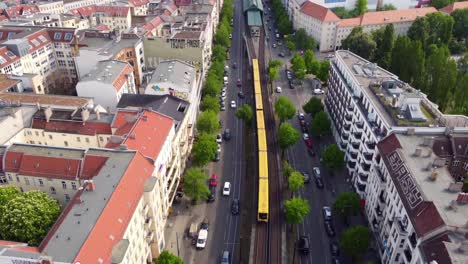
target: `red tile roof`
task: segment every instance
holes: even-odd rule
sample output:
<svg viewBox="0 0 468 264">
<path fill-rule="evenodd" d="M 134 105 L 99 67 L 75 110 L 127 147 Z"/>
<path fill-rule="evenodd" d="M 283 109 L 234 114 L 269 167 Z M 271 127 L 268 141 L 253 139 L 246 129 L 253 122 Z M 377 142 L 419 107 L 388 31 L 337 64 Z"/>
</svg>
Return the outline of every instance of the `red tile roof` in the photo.
<svg viewBox="0 0 468 264">
<path fill-rule="evenodd" d="M 111 126 L 112 128 L 116 129 L 114 135 L 118 135 L 121 136 L 128 133 L 130 131 L 134 124 L 138 115 L 138 111 L 124 110 L 118 110 L 118 111 L 114 117 L 114 119 Z"/>
<path fill-rule="evenodd" d="M 372 12 L 368 12 L 360 16 L 355 18 L 345 19 L 341 20 L 339 24 L 340 27 L 358 26 L 375 25 L 395 23 L 406 22 L 410 22 L 416 20 L 416 18 L 425 16 L 431 13 L 438 12 L 434 7 L 426 7 L 425 8 L 421 8 L 405 9 L 384 11 Z"/>
<path fill-rule="evenodd" d="M 8 36 L 10 35 L 14 36 L 14 35 L 23 31 L 24 30 L 18 29 L 4 28 L 0 28 L 0 40 L 6 40 L 12 37 Z"/>
<path fill-rule="evenodd" d="M 23 15 L 27 15 L 37 13 L 40 11 L 36 5 L 19 5 L 21 6 L 12 7 L 8 8 L 5 10 L 6 14 L 10 19 Z"/>
<path fill-rule="evenodd" d="M 438 264 L 451 264 L 453 263 L 448 252 L 444 242 L 450 243 L 451 241 L 447 233 L 442 234 L 437 236 L 427 241 L 424 241 L 420 246 L 424 260 L 423 258 L 424 263 L 434 263 L 433 261 Z"/>
<path fill-rule="evenodd" d="M 416 234 L 420 237 L 444 225 L 445 224 L 438 211 L 435 205 L 432 201 L 424 201 L 421 205 L 417 206 L 414 210 L 409 212 Z"/>
<path fill-rule="evenodd" d="M 83 18 L 87 18 L 92 16 L 96 13 L 104 13 L 106 16 L 111 17 L 126 17 L 131 9 L 129 7 L 121 6 L 116 6 L 94 5 L 89 5 L 91 6 L 86 6 L 73 9 L 69 10 L 73 15 L 78 16 Z"/>
<path fill-rule="evenodd" d="M 457 202 L 465 204 L 468 203 L 468 193 L 459 193 L 457 198 Z"/>
<path fill-rule="evenodd" d="M 108 158 L 109 157 L 89 155 L 89 154 L 85 156 L 84 160 L 84 164 L 81 173 L 81 178 L 84 179 L 90 179 L 95 176 L 97 175 L 108 159 Z"/>
<path fill-rule="evenodd" d="M 0 47 L 0 57 L 2 57 L 4 62 L 2 64 L 0 61 L 0 68 L 3 68 L 21 59 L 17 56 L 6 47 Z"/>
<path fill-rule="evenodd" d="M 158 16 L 151 20 L 146 24 L 142 27 L 144 29 L 150 31 L 159 26 L 163 23 L 162 19 Z"/>
<path fill-rule="evenodd" d="M 138 7 L 146 5 L 149 3 L 149 0 L 129 0 L 129 1 L 133 6 Z"/>
<path fill-rule="evenodd" d="M 138 115 L 138 119 L 133 123 L 129 122 L 121 123 L 125 129 L 118 129 L 116 135 L 125 135 L 125 138 L 123 142 L 118 144 L 110 142 L 105 146 L 108 148 L 115 148 L 124 143 L 129 149 L 139 151 L 145 156 L 155 160 L 158 156 L 161 149 L 170 131 L 174 125 L 173 119 L 153 111 L 149 110 L 146 110 Z M 120 122 L 123 119 L 119 110 L 116 116 L 116 121 L 118 118 Z M 119 134 L 123 132 L 125 134 Z"/>
<path fill-rule="evenodd" d="M 36 32 L 26 37 L 31 47 L 29 50 L 29 54 L 51 43 L 51 40 L 48 33 L 46 29 L 42 29 L 42 30 Z"/>
<path fill-rule="evenodd" d="M 323 22 L 333 22 L 338 21 L 341 19 L 329 9 L 325 7 L 310 1 L 306 1 L 301 5 L 300 12 L 304 13 L 305 14 Z"/>
<path fill-rule="evenodd" d="M 19 170 L 23 155 L 23 153 L 21 152 L 17 152 L 9 151 L 7 152 L 6 152 L 4 160 L 5 167 L 4 168 L 5 171 L 14 172 L 18 172 Z"/>
<path fill-rule="evenodd" d="M 24 243 L 11 241 L 0 240 L 0 246 L 3 247 L 11 247 L 6 250 L 21 252 L 38 253 L 39 253 L 39 251 L 37 247 L 23 246 L 21 246 L 25 244 Z"/>
<path fill-rule="evenodd" d="M 61 158 L 40 156 L 24 154 L 20 165 L 18 173 L 22 175 L 35 176 L 39 177 L 56 178 L 63 179 L 74 180 L 79 177 L 79 172 L 81 164 L 81 160 L 77 159 Z"/>
<path fill-rule="evenodd" d="M 133 73 L 133 69 L 131 65 L 127 64 L 125 66 L 120 73 L 114 80 L 113 84 L 112 84 L 117 91 L 119 92 L 127 81 L 127 75 L 129 75 Z"/>
<path fill-rule="evenodd" d="M 449 14 L 451 14 L 454 10 L 468 8 L 468 2 L 466 1 L 462 2 L 455 2 L 448 5 L 440 9 L 440 11 Z"/>
<path fill-rule="evenodd" d="M 73 263 L 94 263 L 100 258 L 104 261 L 101 263 L 111 263 L 112 248 L 123 238 L 123 236 L 143 194 L 145 181 L 151 177 L 155 167 L 140 153 L 136 153 L 132 161 L 125 172 L 120 181 L 102 212 L 74 260 Z M 112 236 L 115 239 L 108 239 Z M 122 222 L 117 221 L 120 218 Z"/>
<path fill-rule="evenodd" d="M 49 34 L 49 38 L 54 42 L 59 42 L 70 43 L 74 40 L 75 36 L 75 30 L 73 29 L 67 29 L 69 30 L 62 29 L 58 30 L 58 29 L 51 28 L 47 28 L 47 33 Z"/>
<path fill-rule="evenodd" d="M 112 134 L 111 128 L 109 123 L 101 122 L 79 122 L 67 120 L 62 121 L 60 120 L 51 120 L 48 122 L 43 119 L 33 119 L 32 123 L 31 128 L 40 129 L 44 129 L 45 131 L 54 132 L 72 133 L 74 134 L 87 135 L 108 134 Z"/>
<path fill-rule="evenodd" d="M 110 30 L 109 27 L 103 24 L 101 24 L 97 26 L 96 25 L 95 29 L 101 31 L 108 31 Z"/>
</svg>

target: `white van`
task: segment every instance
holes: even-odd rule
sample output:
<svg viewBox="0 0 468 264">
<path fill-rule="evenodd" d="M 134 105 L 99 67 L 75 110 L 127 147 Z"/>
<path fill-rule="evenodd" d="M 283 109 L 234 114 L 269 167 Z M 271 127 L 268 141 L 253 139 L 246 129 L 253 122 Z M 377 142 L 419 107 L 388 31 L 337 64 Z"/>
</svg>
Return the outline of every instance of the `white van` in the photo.
<svg viewBox="0 0 468 264">
<path fill-rule="evenodd" d="M 228 78 L 226 75 L 224 78 L 224 85 L 227 85 L 228 83 Z"/>
<path fill-rule="evenodd" d="M 230 189 L 231 185 L 230 182 L 225 182 L 224 184 L 223 191 L 223 195 L 225 196 L 229 196 L 230 194 Z"/>
<path fill-rule="evenodd" d="M 197 240 L 196 247 L 198 249 L 204 249 L 206 245 L 207 235 L 208 237 L 208 231 L 205 229 L 201 229 L 199 232 Z"/>
</svg>

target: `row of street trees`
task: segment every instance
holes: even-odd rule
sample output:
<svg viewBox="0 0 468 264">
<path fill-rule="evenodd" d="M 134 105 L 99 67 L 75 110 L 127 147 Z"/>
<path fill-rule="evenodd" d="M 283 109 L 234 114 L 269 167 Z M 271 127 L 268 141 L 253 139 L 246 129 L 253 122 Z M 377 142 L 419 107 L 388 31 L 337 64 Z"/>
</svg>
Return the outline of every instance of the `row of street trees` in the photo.
<svg viewBox="0 0 468 264">
<path fill-rule="evenodd" d="M 47 193 L 36 191 L 20 192 L 15 186 L 0 186 L 0 240 L 8 240 L 27 243 L 31 246 L 38 246 L 58 217 L 60 213 L 60 207 L 56 200 L 52 199 Z"/>
<path fill-rule="evenodd" d="M 302 56 L 298 53 L 294 54 L 291 60 L 292 69 L 295 74 L 296 78 L 300 80 L 304 80 L 307 73 L 308 74 L 314 74 L 317 78 L 323 82 L 327 82 L 330 66 L 329 60 L 325 60 L 321 61 L 316 59 L 313 51 L 309 49 L 305 51 L 304 56 Z"/>
<path fill-rule="evenodd" d="M 450 16 L 437 12 L 416 19 L 409 30 L 407 36 L 396 36 L 393 24 L 389 24 L 385 27 L 371 33 L 366 33 L 359 27 L 354 28 L 350 35 L 342 43 L 344 49 L 348 49 L 366 59 L 376 62 L 380 66 L 389 70 L 399 76 L 401 80 L 405 81 L 428 95 L 429 99 L 437 104 L 443 112 L 458 114 L 468 114 L 468 54 L 457 63 L 450 57 L 452 53 L 459 52 L 461 47 L 462 52 L 467 51 L 468 35 L 465 23 L 468 19 L 468 9 L 454 11 Z"/>
<path fill-rule="evenodd" d="M 193 146 L 191 154 L 191 162 L 193 167 L 186 170 L 184 180 L 183 178 L 184 193 L 195 202 L 208 198 L 210 192 L 206 183 L 208 179 L 208 175 L 203 171 L 203 167 L 214 159 L 218 148 L 216 141 L 216 135 L 220 128 L 220 124 L 219 117 L 220 107 L 218 99 L 223 85 L 224 67 L 227 57 L 228 48 L 231 43 L 229 36 L 232 30 L 230 22 L 233 17 L 233 0 L 225 0 L 221 14 L 221 18 L 214 39 L 214 44 L 212 50 L 212 64 L 206 76 L 205 82 L 202 91 L 202 99 L 200 103 L 200 108 L 201 112 L 198 118 L 196 126 L 197 132 L 197 139 Z"/>
</svg>

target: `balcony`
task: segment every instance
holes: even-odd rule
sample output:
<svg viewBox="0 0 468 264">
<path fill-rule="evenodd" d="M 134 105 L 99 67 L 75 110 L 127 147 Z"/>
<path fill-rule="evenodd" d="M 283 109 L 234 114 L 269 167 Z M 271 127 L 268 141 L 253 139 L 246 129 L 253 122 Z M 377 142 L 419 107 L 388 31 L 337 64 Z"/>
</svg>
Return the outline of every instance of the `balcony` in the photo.
<svg viewBox="0 0 468 264">
<path fill-rule="evenodd" d="M 359 183 L 359 180 L 357 183 L 357 189 L 361 192 L 365 192 L 366 186 L 366 184 L 363 184 Z"/>
<path fill-rule="evenodd" d="M 145 220 L 145 228 L 149 229 L 151 225 L 153 222 L 153 218 L 151 217 L 147 217 Z"/>
<path fill-rule="evenodd" d="M 362 132 L 354 132 L 353 135 L 356 140 L 361 140 L 362 136 Z"/>
<path fill-rule="evenodd" d="M 364 126 L 364 122 L 362 121 L 360 121 L 356 123 L 356 126 L 360 129 L 362 129 Z"/>
<path fill-rule="evenodd" d="M 373 153 L 368 152 L 364 152 L 363 155 L 365 159 L 365 160 L 370 161 L 372 161 L 373 157 Z"/>
<path fill-rule="evenodd" d="M 154 233 L 150 231 L 149 231 L 146 236 L 146 240 L 147 242 L 151 242 L 152 241 L 154 237 Z"/>
<path fill-rule="evenodd" d="M 350 169 L 355 169 L 357 163 L 356 162 L 348 161 L 348 163 L 347 164 Z"/>
<path fill-rule="evenodd" d="M 354 149 L 359 150 L 360 144 L 359 142 L 352 142 L 351 144 Z"/>
<path fill-rule="evenodd" d="M 401 235 L 408 235 L 407 226 L 407 224 L 403 223 L 402 219 L 401 218 L 397 218 L 395 219 L 397 224 L 397 229 Z"/>
<path fill-rule="evenodd" d="M 360 172 L 361 173 L 358 173 L 359 178 L 361 182 L 366 183 L 368 178 L 368 175 L 364 173 Z"/>
<path fill-rule="evenodd" d="M 346 142 L 342 142 L 341 141 L 340 146 L 342 149 L 346 149 L 347 145 L 347 143 Z"/>
<path fill-rule="evenodd" d="M 367 143 L 366 141 L 366 146 L 367 146 L 369 150 L 374 150 L 376 145 L 376 144 L 377 143 L 373 142 L 368 141 Z"/>
<path fill-rule="evenodd" d="M 343 128 L 344 128 L 345 131 L 349 132 L 350 128 L 351 128 L 351 124 L 344 124 Z"/>
<path fill-rule="evenodd" d="M 145 204 L 143 208 L 143 215 L 147 215 L 149 210 L 149 205 L 147 204 Z"/>
<path fill-rule="evenodd" d="M 405 259 L 406 257 L 407 262 L 411 262 L 412 258 L 412 253 L 411 251 L 407 246 L 404 251 Z"/>
<path fill-rule="evenodd" d="M 383 212 L 378 204 L 375 208 L 375 213 L 378 218 L 382 218 L 383 216 Z"/>
<path fill-rule="evenodd" d="M 345 116 L 345 120 L 351 122 L 353 117 L 351 114 L 346 114 Z"/>
<path fill-rule="evenodd" d="M 346 110 L 351 112 L 355 110 L 354 109 L 353 105 L 348 105 L 346 109 L 348 109 Z"/>
<path fill-rule="evenodd" d="M 375 170 L 378 177 L 382 183 L 386 183 L 386 179 L 380 168 L 381 167 L 374 167 L 376 168 Z"/>
<path fill-rule="evenodd" d="M 409 240 L 410 244 L 413 249 L 417 246 L 417 240 L 416 233 L 414 232 L 410 235 Z"/>
<path fill-rule="evenodd" d="M 371 165 L 369 164 L 364 163 L 366 162 L 361 162 L 361 166 L 364 171 L 369 172 L 371 167 Z"/>
<path fill-rule="evenodd" d="M 385 202 L 386 198 L 384 196 L 384 192 L 382 191 L 379 196 L 378 199 L 381 204 L 385 205 Z"/>
<path fill-rule="evenodd" d="M 342 136 L 343 141 L 347 141 L 349 138 L 349 134 L 347 133 L 343 133 Z"/>
<path fill-rule="evenodd" d="M 356 160 L 358 155 L 358 153 L 356 152 L 349 152 L 349 155 L 351 159 Z"/>
</svg>

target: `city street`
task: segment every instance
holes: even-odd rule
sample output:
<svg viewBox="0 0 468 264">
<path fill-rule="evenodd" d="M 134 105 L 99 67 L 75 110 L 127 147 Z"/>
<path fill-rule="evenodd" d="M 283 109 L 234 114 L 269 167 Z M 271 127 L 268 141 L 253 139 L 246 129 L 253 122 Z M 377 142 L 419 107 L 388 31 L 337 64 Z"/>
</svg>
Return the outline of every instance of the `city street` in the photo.
<svg viewBox="0 0 468 264">
<path fill-rule="evenodd" d="M 240 199 L 241 195 L 243 175 L 245 171 L 244 154 L 244 141 L 243 137 L 244 127 L 243 121 L 235 117 L 236 109 L 232 109 L 230 103 L 233 99 L 239 108 L 247 99 L 240 99 L 237 94 L 241 90 L 247 89 L 246 72 L 249 68 L 243 62 L 244 50 L 242 37 L 244 25 L 241 2 L 235 0 L 234 15 L 233 37 L 230 52 L 230 58 L 227 62 L 229 69 L 229 83 L 227 87 L 225 103 L 226 111 L 220 112 L 220 119 L 222 124 L 221 133 L 226 129 L 231 130 L 231 140 L 222 142 L 220 161 L 210 163 L 206 169 L 208 174 L 216 173 L 218 177 L 216 200 L 212 203 L 200 202 L 196 206 L 175 205 L 175 212 L 180 208 L 180 214 L 169 217 L 166 232 L 166 238 L 169 250 L 183 258 L 184 263 L 219 263 L 223 252 L 227 250 L 231 253 L 231 263 L 237 263 L 239 255 L 239 240 L 241 215 L 231 215 L 231 203 L 233 199 Z M 209 227 L 206 249 L 196 250 L 191 239 L 186 238 L 187 230 L 192 223 L 199 223 L 207 220 Z M 222 196 L 222 190 L 224 182 L 231 182 L 230 196 Z M 243 83 L 242 87 L 237 87 L 236 83 L 239 78 Z M 244 201 L 240 200 L 240 212 L 242 215 L 242 206 Z M 235 69 L 231 66 L 235 63 L 239 66 Z"/>
</svg>

